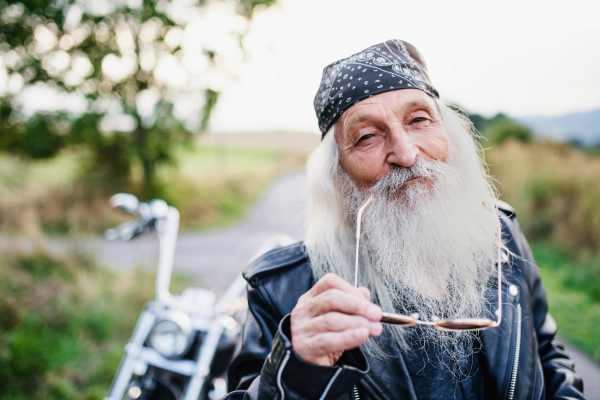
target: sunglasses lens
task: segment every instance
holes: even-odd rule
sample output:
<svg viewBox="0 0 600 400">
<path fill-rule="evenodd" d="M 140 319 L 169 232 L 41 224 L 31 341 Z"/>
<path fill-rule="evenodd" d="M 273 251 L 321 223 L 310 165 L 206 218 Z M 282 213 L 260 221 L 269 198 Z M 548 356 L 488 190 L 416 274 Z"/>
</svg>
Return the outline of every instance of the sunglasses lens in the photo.
<svg viewBox="0 0 600 400">
<path fill-rule="evenodd" d="M 492 327 L 493 323 L 490 319 L 456 319 L 454 320 L 440 320 L 436 321 L 434 325 L 435 329 L 447 331 L 473 331 L 484 330 Z"/>
<path fill-rule="evenodd" d="M 416 325 L 416 319 L 412 317 L 396 314 L 383 312 L 381 322 L 385 324 L 395 325 L 400 326 L 408 327 Z"/>
</svg>

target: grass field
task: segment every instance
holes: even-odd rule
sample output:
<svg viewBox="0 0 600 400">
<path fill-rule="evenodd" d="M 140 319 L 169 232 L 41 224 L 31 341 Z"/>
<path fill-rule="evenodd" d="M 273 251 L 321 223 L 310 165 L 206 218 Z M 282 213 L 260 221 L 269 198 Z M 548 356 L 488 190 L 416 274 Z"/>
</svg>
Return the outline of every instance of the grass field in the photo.
<svg viewBox="0 0 600 400">
<path fill-rule="evenodd" d="M 254 149 L 239 147 L 225 147 L 217 145 L 198 145 L 191 151 L 182 151 L 178 158 L 178 168 L 166 168 L 161 171 L 161 179 L 165 184 L 164 196 L 167 201 L 177 207 L 181 213 L 183 229 L 204 229 L 239 219 L 273 179 L 281 174 L 302 167 L 306 158 L 306 153 L 300 152 L 296 153 L 277 150 Z"/>
<path fill-rule="evenodd" d="M 158 173 L 161 184 L 159 196 L 180 210 L 183 229 L 206 229 L 238 219 L 255 200 L 273 178 L 303 165 L 307 155 L 306 151 L 292 151 L 277 149 L 258 149 L 197 142 L 193 147 L 179 150 L 176 156 L 177 164 L 161 167 Z M 37 235 L 36 229 L 41 229 L 46 234 L 98 233 L 122 220 L 118 214 L 110 211 L 107 200 L 111 194 L 105 190 L 89 191 L 88 176 L 83 173 L 86 160 L 85 153 L 64 153 L 54 159 L 32 163 L 6 155 L 0 156 L 0 231 L 7 233 L 25 233 L 31 236 Z M 128 186 L 120 189 L 138 195 L 141 191 L 141 170 L 134 169 Z"/>
<path fill-rule="evenodd" d="M 78 399 L 99 400 L 104 398 L 123 353 L 123 347 L 127 342 L 144 303 L 153 297 L 153 287 L 154 275 L 140 270 L 118 274 L 97 265 L 93 259 L 83 254 L 74 254 L 58 260 L 43 253 L 26 254 L 3 255 L 0 265 L 0 371 L 0 397 L 4 400 L 48 399 L 65 400 Z M 170 286 L 176 292 L 189 285 L 191 277 L 177 275 Z"/>
<path fill-rule="evenodd" d="M 501 198 L 515 208 L 521 226 L 532 247 L 547 291 L 550 311 L 558 323 L 560 336 L 600 362 L 600 156 L 583 152 L 566 144 L 558 144 L 545 141 L 526 144 L 510 141 L 486 152 L 487 159 L 491 166 L 491 174 L 500 182 L 497 186 L 501 193 Z"/>
<path fill-rule="evenodd" d="M 600 304 L 599 293 L 600 282 L 587 274 L 586 268 L 581 265 L 588 263 L 594 263 L 598 264 L 598 260 L 590 259 L 577 260 L 564 251 L 557 250 L 557 247 L 547 243 L 533 243 L 531 247 L 539 267 L 541 276 L 547 292 L 550 313 L 558 324 L 560 336 L 571 344 L 576 346 L 600 362 Z"/>
</svg>

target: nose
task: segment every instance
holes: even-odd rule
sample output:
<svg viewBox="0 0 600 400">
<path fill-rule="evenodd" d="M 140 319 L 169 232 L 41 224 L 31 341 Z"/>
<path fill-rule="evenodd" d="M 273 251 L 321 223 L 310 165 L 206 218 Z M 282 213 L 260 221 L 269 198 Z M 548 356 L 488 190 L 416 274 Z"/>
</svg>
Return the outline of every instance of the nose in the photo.
<svg viewBox="0 0 600 400">
<path fill-rule="evenodd" d="M 420 152 L 419 148 L 412 137 L 407 133 L 405 129 L 399 128 L 391 131 L 387 152 L 387 156 L 386 160 L 388 164 L 394 164 L 403 167 L 411 167 Z"/>
</svg>

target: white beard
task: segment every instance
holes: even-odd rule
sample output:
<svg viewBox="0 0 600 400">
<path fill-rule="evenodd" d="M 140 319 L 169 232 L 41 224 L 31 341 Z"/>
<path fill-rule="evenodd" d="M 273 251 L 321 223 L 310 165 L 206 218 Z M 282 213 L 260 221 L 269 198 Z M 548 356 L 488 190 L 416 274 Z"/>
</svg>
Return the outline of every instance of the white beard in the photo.
<svg viewBox="0 0 600 400">
<path fill-rule="evenodd" d="M 469 195 L 468 190 L 461 190 L 460 173 L 452 166 L 443 162 L 419 160 L 409 168 L 395 168 L 366 192 L 361 192 L 346 176 L 346 203 L 349 228 L 354 229 L 357 211 L 371 194 L 375 201 L 364 211 L 362 226 L 361 264 L 359 268 L 359 285 L 370 287 L 385 311 L 408 315 L 417 312 L 422 320 L 430 320 L 433 315 L 439 318 L 480 318 L 487 302 L 484 295 L 486 283 L 494 271 L 493 257 L 496 234 L 496 223 L 493 215 L 482 206 L 482 201 Z M 433 346 L 437 354 L 458 362 L 468 354 L 474 334 L 470 332 L 444 332 L 428 327 L 416 327 L 420 332 L 425 342 Z M 426 181 L 416 181 L 402 187 L 405 181 L 414 177 L 426 177 Z"/>
<path fill-rule="evenodd" d="M 341 167 L 333 130 L 326 135 L 321 145 L 310 158 L 307 168 L 308 180 L 308 201 L 306 246 L 315 280 L 331 271 L 352 283 L 354 279 L 354 261 L 356 212 L 372 192 L 376 200 L 366 209 L 363 219 L 359 284 L 369 288 L 375 301 L 386 311 L 407 314 L 418 312 L 422 320 L 429 320 L 432 315 L 442 318 L 482 317 L 486 302 L 484 295 L 485 283 L 494 271 L 497 218 L 482 207 L 482 202 L 493 211 L 496 193 L 481 157 L 481 150 L 471 132 L 472 127 L 468 121 L 442 103 L 437 102 L 450 139 L 449 157 L 446 163 L 417 162 L 413 169 L 417 174 L 430 177 L 433 183 L 414 182 L 399 191 L 406 169 L 400 168 L 380 180 L 366 193 L 359 192 Z M 430 327 L 401 328 L 385 324 L 385 330 L 403 350 L 410 350 L 406 333 L 420 331 L 428 344 L 457 363 L 467 355 L 475 336 L 472 332 L 452 333 L 434 330 Z M 383 340 L 369 339 L 363 347 L 371 356 L 380 357 L 392 353 Z"/>
<path fill-rule="evenodd" d="M 395 308 L 404 312 L 418 312 L 422 319 L 430 319 L 432 315 L 441 318 L 459 318 L 480 317 L 484 303 L 483 292 L 485 284 L 493 272 L 494 239 L 496 235 L 496 227 L 493 215 L 483 208 L 480 200 L 470 198 L 464 195 L 457 181 L 458 172 L 451 166 L 442 162 L 421 160 L 409 168 L 395 168 L 364 194 L 353 185 L 349 185 L 347 200 L 349 215 L 354 216 L 367 197 L 374 194 L 374 201 L 363 213 L 363 259 L 371 262 L 365 268 L 371 268 L 385 286 Z M 417 181 L 401 189 L 402 184 L 412 177 L 426 177 L 432 180 L 433 184 Z"/>
</svg>

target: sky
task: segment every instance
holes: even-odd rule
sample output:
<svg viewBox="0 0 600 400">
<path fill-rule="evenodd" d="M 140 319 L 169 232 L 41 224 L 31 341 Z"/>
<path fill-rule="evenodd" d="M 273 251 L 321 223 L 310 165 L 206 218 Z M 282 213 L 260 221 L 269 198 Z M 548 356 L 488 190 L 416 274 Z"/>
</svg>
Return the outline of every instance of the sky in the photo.
<svg viewBox="0 0 600 400">
<path fill-rule="evenodd" d="M 490 116 L 502 112 L 514 117 L 533 115 L 554 116 L 600 108 L 600 2 L 573 0 L 568 2 L 513 0 L 497 2 L 459 0 L 455 1 L 353 0 L 280 0 L 278 5 L 257 13 L 250 32 L 243 41 L 251 59 L 242 68 L 236 80 L 225 88 L 214 111 L 210 129 L 215 132 L 234 132 L 272 130 L 319 132 L 312 102 L 319 85 L 323 68 L 328 64 L 391 38 L 401 39 L 415 45 L 425 57 L 433 84 L 440 93 L 442 100 L 459 105 L 468 111 Z"/>
</svg>

